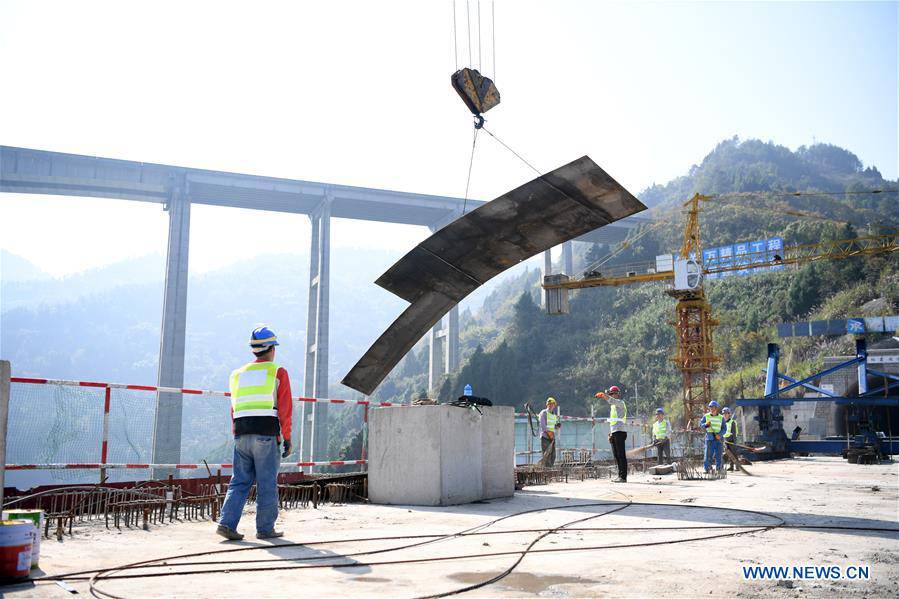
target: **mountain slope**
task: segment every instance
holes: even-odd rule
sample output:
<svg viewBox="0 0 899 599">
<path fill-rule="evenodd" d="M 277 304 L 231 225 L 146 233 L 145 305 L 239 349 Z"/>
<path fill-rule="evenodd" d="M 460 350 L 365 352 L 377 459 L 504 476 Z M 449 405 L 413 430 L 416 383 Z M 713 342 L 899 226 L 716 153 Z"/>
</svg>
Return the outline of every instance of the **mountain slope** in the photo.
<svg viewBox="0 0 899 599">
<path fill-rule="evenodd" d="M 539 406 L 549 394 L 561 400 L 567 414 L 588 414 L 593 393 L 614 383 L 625 388 L 627 398 L 638 398 L 635 411 L 645 412 L 662 404 L 680 411 L 681 378 L 670 361 L 675 339 L 670 325 L 675 302 L 666 295 L 662 283 L 630 286 L 582 290 L 573 296 L 570 315 L 550 318 L 538 308 L 533 287 L 521 286 L 510 325 L 473 354 L 458 375 L 447 378 L 440 391 L 441 400 L 457 396 L 465 384 L 472 384 L 476 393 L 503 404 L 521 405 L 525 400 Z M 754 196 L 728 196 L 705 205 L 701 216 L 704 246 L 708 247 L 780 235 L 788 245 L 851 237 L 897 224 L 897 194 L 783 196 L 784 191 L 844 192 L 898 187 L 871 168 L 865 169 L 852 153 L 834 146 L 818 145 L 792 152 L 777 144 L 732 139 L 721 143 L 686 175 L 664 186 L 655 186 L 640 195 L 658 206 L 654 216 L 663 223 L 636 241 L 611 263 L 625 263 L 652 259 L 657 254 L 677 251 L 684 235 L 680 204 L 696 192 L 720 194 L 755 192 Z M 899 258 L 894 254 L 888 257 L 860 258 L 805 266 L 797 269 L 706 282 L 707 295 L 721 322 L 714 339 L 722 365 L 713 382 L 714 395 L 721 399 L 761 393 L 759 371 L 763 363 L 766 342 L 775 340 L 774 323 L 818 316 L 838 317 L 861 313 L 862 305 L 876 298 L 879 312 L 895 314 L 899 303 L 899 285 L 896 274 Z M 840 351 L 847 339 L 799 341 L 794 350 L 788 341 L 787 367 L 809 368 L 821 351 Z M 774 211 L 785 210 L 812 212 L 825 218 L 798 218 Z"/>
</svg>

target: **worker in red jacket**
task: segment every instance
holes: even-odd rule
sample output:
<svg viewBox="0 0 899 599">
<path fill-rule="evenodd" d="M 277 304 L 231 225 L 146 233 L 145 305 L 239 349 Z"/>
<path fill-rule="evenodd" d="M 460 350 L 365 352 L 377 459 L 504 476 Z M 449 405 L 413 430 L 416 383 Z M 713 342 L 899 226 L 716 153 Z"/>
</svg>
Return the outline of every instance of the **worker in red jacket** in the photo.
<svg viewBox="0 0 899 599">
<path fill-rule="evenodd" d="M 244 536 L 236 531 L 251 487 L 255 481 L 257 489 L 256 538 L 263 539 L 281 537 L 284 533 L 275 530 L 279 501 L 277 481 L 281 458 L 287 457 L 291 451 L 292 406 L 290 382 L 287 371 L 274 362 L 277 340 L 275 333 L 265 325 L 252 330 L 249 345 L 256 359 L 233 371 L 230 377 L 231 411 L 235 441 L 233 456 L 232 476 L 222 509 L 217 533 L 229 540 L 241 540 Z M 283 453 L 279 448 L 283 440 Z"/>
</svg>

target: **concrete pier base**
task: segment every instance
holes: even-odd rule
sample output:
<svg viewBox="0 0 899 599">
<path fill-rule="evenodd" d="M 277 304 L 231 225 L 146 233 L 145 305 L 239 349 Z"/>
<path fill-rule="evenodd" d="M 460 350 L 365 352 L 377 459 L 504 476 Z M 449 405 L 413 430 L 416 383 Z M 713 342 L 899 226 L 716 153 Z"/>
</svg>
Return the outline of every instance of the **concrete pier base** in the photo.
<svg viewBox="0 0 899 599">
<path fill-rule="evenodd" d="M 486 499 L 511 496 L 514 492 L 514 416 L 512 406 L 483 407 L 480 414 L 473 409 L 442 405 L 437 406 L 393 407 L 378 408 L 371 411 L 369 423 L 369 447 L 368 484 L 369 498 L 373 503 L 388 504 L 438 506 L 455 505 Z"/>
</svg>

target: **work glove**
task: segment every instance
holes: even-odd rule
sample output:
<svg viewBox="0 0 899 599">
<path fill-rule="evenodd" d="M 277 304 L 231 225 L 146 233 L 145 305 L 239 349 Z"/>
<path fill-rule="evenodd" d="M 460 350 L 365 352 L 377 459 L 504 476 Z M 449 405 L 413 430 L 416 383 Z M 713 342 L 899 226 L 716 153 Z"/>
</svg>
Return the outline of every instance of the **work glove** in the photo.
<svg viewBox="0 0 899 599">
<path fill-rule="evenodd" d="M 281 455 L 282 458 L 286 458 L 291 452 L 292 448 L 290 439 L 285 439 L 283 443 L 283 451 Z"/>
</svg>

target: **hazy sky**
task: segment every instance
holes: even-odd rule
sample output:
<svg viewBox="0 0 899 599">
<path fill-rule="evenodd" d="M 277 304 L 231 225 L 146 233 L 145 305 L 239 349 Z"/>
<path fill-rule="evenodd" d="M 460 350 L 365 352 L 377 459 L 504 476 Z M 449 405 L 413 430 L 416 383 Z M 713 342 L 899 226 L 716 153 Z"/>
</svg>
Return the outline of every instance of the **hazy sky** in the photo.
<svg viewBox="0 0 899 599">
<path fill-rule="evenodd" d="M 57 2 L 1 0 L 0 5 L 0 53 L 4 91 L 0 96 L 0 144 L 205 168 L 455 196 L 463 195 L 472 137 L 470 116 L 448 84 L 454 67 L 452 0 L 404 2 Z M 725 137 L 762 138 L 794 148 L 817 140 L 845 146 L 889 178 L 897 178 L 897 3 L 778 3 L 496 2 L 496 73 L 489 40 L 490 2 L 481 2 L 484 72 L 496 76 L 503 103 L 488 114 L 488 127 L 543 171 L 587 154 L 634 192 L 684 173 Z M 58 276 L 133 256 L 165 250 L 166 216 L 159 207 L 118 201 L 3 194 L 0 198 L 0 245 Z M 206 271 L 258 252 L 308 251 L 308 218 L 196 206 L 192 213 L 191 270 Z M 482 135 L 475 161 L 471 194 L 486 200 L 533 177 L 531 172 L 488 137 Z M 400 255 L 427 234 L 425 229 L 337 220 L 331 231 L 334 245 L 390 248 Z M 464 0 L 456 0 L 460 66 L 468 63 Z"/>
</svg>

